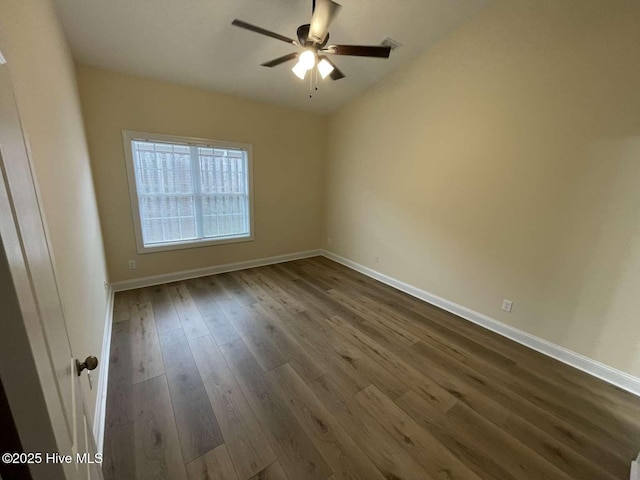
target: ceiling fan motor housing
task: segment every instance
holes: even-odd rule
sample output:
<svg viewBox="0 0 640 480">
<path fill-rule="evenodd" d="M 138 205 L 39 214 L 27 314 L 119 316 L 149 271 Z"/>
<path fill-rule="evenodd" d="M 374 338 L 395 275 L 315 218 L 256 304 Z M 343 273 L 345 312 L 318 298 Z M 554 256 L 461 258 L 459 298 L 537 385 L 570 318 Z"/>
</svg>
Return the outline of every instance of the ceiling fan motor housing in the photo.
<svg viewBox="0 0 640 480">
<path fill-rule="evenodd" d="M 328 31 L 322 43 L 317 42 L 312 39 L 309 39 L 310 24 L 304 24 L 299 26 L 297 30 L 297 35 L 300 45 L 305 46 L 316 46 L 321 49 L 325 47 L 329 39 L 329 34 Z"/>
</svg>

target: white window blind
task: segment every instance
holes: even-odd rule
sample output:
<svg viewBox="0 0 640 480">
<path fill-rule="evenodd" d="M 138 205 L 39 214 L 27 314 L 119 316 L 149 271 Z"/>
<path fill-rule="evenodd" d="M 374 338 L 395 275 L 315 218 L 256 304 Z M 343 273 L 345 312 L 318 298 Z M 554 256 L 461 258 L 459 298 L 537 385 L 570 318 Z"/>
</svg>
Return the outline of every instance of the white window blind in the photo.
<svg viewBox="0 0 640 480">
<path fill-rule="evenodd" d="M 130 140 L 142 237 L 144 247 L 167 244 L 248 237 L 250 233 L 249 167 L 247 151 L 239 148 L 182 144 L 144 140 Z"/>
</svg>

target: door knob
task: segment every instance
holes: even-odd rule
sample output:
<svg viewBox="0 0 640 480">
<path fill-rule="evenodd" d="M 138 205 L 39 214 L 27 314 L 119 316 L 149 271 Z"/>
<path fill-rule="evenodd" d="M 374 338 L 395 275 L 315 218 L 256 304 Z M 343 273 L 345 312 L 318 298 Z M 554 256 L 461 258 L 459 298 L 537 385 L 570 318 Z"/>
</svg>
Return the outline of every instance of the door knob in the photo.
<svg viewBox="0 0 640 480">
<path fill-rule="evenodd" d="M 80 361 L 76 359 L 77 374 L 79 377 L 84 369 L 90 370 L 94 370 L 98 365 L 98 359 L 94 356 L 88 356 L 84 362 L 80 363 Z"/>
</svg>

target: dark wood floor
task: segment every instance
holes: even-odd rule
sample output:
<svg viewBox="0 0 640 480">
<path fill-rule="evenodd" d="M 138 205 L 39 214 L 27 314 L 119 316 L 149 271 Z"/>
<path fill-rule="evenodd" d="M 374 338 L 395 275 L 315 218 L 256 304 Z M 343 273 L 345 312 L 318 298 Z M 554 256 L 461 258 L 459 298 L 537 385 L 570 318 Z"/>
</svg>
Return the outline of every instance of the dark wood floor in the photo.
<svg viewBox="0 0 640 480">
<path fill-rule="evenodd" d="M 640 399 L 605 383 L 321 257 L 119 293 L 116 297 L 110 361 L 103 471 L 107 479 L 269 479 L 310 480 L 341 479 L 526 479 L 629 479 L 630 464 L 640 450 Z"/>
</svg>

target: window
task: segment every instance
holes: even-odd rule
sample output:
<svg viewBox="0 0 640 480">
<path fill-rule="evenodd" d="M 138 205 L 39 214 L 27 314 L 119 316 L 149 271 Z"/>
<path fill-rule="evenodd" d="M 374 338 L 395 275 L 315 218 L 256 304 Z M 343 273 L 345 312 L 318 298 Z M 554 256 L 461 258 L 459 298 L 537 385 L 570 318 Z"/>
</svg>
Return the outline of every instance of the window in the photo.
<svg viewBox="0 0 640 480">
<path fill-rule="evenodd" d="M 138 253 L 252 240 L 251 157 L 251 145 L 127 131 L 123 131 L 123 135 Z"/>
</svg>

